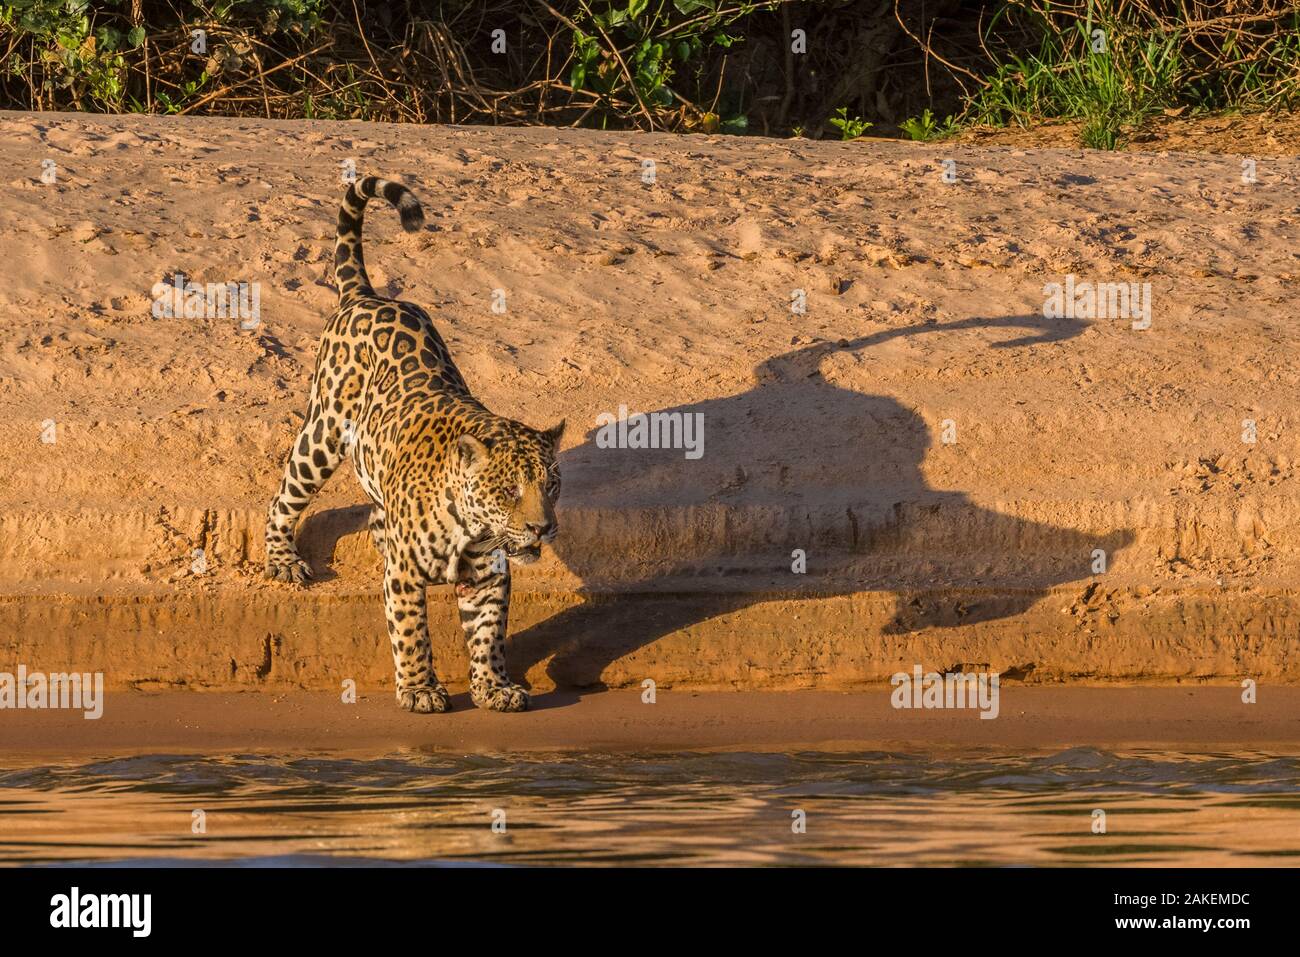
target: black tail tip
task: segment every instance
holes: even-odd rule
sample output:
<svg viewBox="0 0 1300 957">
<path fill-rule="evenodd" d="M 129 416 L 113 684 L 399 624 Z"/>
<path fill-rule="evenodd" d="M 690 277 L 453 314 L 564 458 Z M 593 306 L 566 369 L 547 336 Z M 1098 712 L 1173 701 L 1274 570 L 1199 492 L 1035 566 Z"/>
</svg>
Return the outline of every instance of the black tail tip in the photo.
<svg viewBox="0 0 1300 957">
<path fill-rule="evenodd" d="M 420 229 L 424 223 L 424 216 L 422 208 L 417 200 L 408 193 L 403 199 L 399 207 L 399 215 L 402 228 L 407 232 L 414 232 Z"/>
</svg>

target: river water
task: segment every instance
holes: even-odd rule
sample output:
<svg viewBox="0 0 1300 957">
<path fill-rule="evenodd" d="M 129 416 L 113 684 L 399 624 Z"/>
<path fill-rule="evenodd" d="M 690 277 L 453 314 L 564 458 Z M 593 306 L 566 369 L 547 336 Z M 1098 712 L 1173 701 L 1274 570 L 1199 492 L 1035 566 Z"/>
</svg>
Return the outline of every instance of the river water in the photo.
<svg viewBox="0 0 1300 957">
<path fill-rule="evenodd" d="M 1300 864 L 1300 757 L 1252 752 L 1190 754 L 1149 751 L 1114 753 L 1074 749 L 1052 754 L 941 753 L 590 753 L 483 755 L 402 751 L 385 756 L 236 754 L 220 756 L 149 755 L 107 760 L 21 763 L 0 758 L 0 861 L 7 864 L 74 862 L 349 864 L 359 863 L 673 865 L 1288 865 Z"/>
</svg>

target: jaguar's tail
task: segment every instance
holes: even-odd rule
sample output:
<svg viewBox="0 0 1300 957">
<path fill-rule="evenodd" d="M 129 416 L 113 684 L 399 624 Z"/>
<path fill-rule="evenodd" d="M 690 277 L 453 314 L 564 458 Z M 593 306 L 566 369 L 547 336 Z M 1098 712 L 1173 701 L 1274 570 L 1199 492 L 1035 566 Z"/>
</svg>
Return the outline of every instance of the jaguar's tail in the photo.
<svg viewBox="0 0 1300 957">
<path fill-rule="evenodd" d="M 424 216 L 420 203 L 406 186 L 372 176 L 357 179 L 349 186 L 339 210 L 335 255 L 335 277 L 341 303 L 375 294 L 365 268 L 362 250 L 362 232 L 365 206 L 369 199 L 381 196 L 398 210 L 403 230 L 414 233 L 423 224 Z"/>
</svg>

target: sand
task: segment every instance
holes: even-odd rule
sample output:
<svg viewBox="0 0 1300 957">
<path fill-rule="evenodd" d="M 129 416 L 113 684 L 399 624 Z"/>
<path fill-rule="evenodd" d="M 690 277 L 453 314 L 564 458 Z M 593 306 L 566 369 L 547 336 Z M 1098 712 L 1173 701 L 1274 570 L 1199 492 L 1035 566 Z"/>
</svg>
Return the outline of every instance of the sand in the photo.
<svg viewBox="0 0 1300 957">
<path fill-rule="evenodd" d="M 1300 372 L 1291 312 L 1300 265 L 1296 159 L 1260 158 L 1248 183 L 1238 156 L 867 142 L 838 143 L 576 131 L 0 113 L 0 161 L 10 173 L 0 215 L 0 428 L 0 643 L 7 669 L 103 671 L 110 688 L 228 691 L 334 689 L 347 677 L 389 709 L 391 672 L 362 495 L 352 476 L 339 473 L 310 513 L 302 539 L 320 579 L 307 590 L 261 580 L 263 515 L 302 411 L 319 333 L 334 304 L 330 252 L 343 163 L 405 181 L 426 204 L 427 229 L 406 238 L 389 210 L 375 208 L 366 230 L 367 261 L 376 287 L 429 308 L 471 384 L 493 410 L 542 427 L 567 417 L 558 547 L 517 576 L 510 666 L 538 689 L 640 686 L 697 690 L 860 690 L 914 665 L 992 668 L 1028 683 L 1218 683 L 1300 684 L 1296 585 L 1300 435 L 1293 412 Z M 245 330 L 236 318 L 154 318 L 152 286 L 180 270 L 199 283 L 259 282 L 261 323 Z M 1085 282 L 1151 283 L 1151 328 L 1120 318 L 1044 318 L 1044 285 L 1072 275 Z M 704 415 L 705 452 L 599 448 L 596 417 L 620 410 Z M 449 590 L 432 591 L 436 665 L 457 691 L 467 668 Z"/>
</svg>

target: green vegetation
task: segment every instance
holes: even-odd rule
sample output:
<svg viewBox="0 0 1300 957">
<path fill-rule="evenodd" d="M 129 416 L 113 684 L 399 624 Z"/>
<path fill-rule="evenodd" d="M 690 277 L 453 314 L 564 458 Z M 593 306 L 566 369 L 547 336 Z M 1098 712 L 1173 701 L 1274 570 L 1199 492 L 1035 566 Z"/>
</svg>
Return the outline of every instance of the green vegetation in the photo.
<svg viewBox="0 0 1300 957">
<path fill-rule="evenodd" d="M 848 118 L 846 107 L 840 107 L 836 112 L 827 122 L 833 127 L 840 130 L 842 139 L 846 141 L 861 138 L 873 124 L 858 118 Z"/>
<path fill-rule="evenodd" d="M 428 122 L 563 125 L 715 133 L 860 137 L 880 133 L 931 142 L 973 125 L 1025 126 L 1047 119 L 1078 120 L 1082 144 L 1115 149 L 1132 130 L 1160 111 L 1286 110 L 1294 105 L 1300 80 L 1300 3 L 1295 0 L 1043 0 L 952 0 L 941 15 L 920 0 L 898 0 L 898 17 L 881 5 L 841 0 L 393 0 L 378 5 L 349 0 L 162 0 L 13 0 L 0 7 L 0 108 L 238 115 Z"/>
<path fill-rule="evenodd" d="M 598 94 L 597 108 L 606 113 L 619 113 L 616 104 L 620 94 L 628 94 L 642 113 L 648 117 L 651 109 L 663 111 L 680 106 L 693 114 L 692 121 L 706 131 L 744 132 L 747 120 L 742 112 L 724 117 L 715 112 L 716 103 L 703 108 L 679 92 L 678 78 L 688 79 L 695 75 L 710 51 L 727 50 L 742 40 L 725 29 L 743 16 L 776 6 L 777 2 L 742 3 L 729 8 L 710 0 L 657 0 L 629 0 L 627 7 L 615 2 L 604 13 L 593 13 L 587 3 L 581 2 L 583 15 L 575 19 L 570 84 L 574 91 Z"/>
<path fill-rule="evenodd" d="M 1122 142 L 1124 132 L 1158 111 L 1169 109 L 1211 110 L 1289 108 L 1296 98 L 1300 76 L 1300 8 L 1293 3 L 1262 0 L 1251 15 L 1207 16 L 1206 9 L 1178 3 L 1152 5 L 1145 2 L 1092 3 L 1041 0 L 1031 3 L 1006 3 L 991 22 L 985 36 L 993 37 L 1013 13 L 1029 16 L 1028 33 L 1040 37 L 1036 50 L 1023 55 L 1011 53 L 996 63 L 969 102 L 963 123 L 1025 126 L 1045 118 L 1080 119 L 1083 145 L 1111 150 Z"/>
<path fill-rule="evenodd" d="M 8 47 L 0 66 L 8 107 L 71 109 L 106 112 L 140 111 L 177 112 L 211 80 L 205 54 L 196 52 L 186 26 L 211 31 L 215 37 L 225 37 L 243 22 L 256 22 L 262 35 L 272 37 L 280 31 L 308 32 L 319 26 L 319 0 L 264 0 L 254 3 L 224 0 L 209 5 L 191 4 L 191 18 L 183 21 L 169 6 L 165 16 L 148 4 L 149 12 L 160 14 L 151 24 L 131 21 L 131 4 L 123 0 L 96 4 L 82 0 L 18 0 L 0 5 L 0 38 Z M 166 59 L 189 53 L 198 65 L 189 78 L 167 79 Z M 236 65 L 235 44 L 218 41 L 210 53 L 219 68 Z M 14 89 L 27 86 L 27 103 L 15 103 Z M 149 75 L 156 60 L 161 71 L 157 77 Z"/>
<path fill-rule="evenodd" d="M 927 107 L 920 116 L 906 120 L 900 124 L 900 130 L 914 141 L 925 142 L 945 137 L 957 131 L 959 127 L 952 115 L 947 116 L 942 123 L 937 122 L 931 110 Z"/>
</svg>

